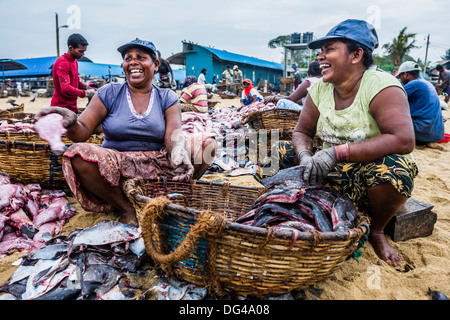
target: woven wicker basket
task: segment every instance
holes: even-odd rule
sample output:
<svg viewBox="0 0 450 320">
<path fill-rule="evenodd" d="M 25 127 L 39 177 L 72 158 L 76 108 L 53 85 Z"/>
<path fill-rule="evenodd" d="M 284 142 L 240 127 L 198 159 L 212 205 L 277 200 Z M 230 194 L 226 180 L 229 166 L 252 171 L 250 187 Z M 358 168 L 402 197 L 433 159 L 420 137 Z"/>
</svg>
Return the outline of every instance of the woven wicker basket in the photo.
<svg viewBox="0 0 450 320">
<path fill-rule="evenodd" d="M 256 153 L 252 153 L 251 152 L 252 156 L 257 156 L 256 161 L 257 164 L 265 163 L 270 160 L 270 156 L 275 148 L 278 141 L 290 141 L 292 138 L 292 130 L 275 129 L 269 130 L 266 129 L 256 130 L 251 129 L 248 134 L 249 140 L 249 148 L 253 148 L 256 147 Z M 250 156 L 250 150 L 249 153 Z"/>
<path fill-rule="evenodd" d="M 9 116 L 11 113 L 18 112 L 23 112 L 24 110 L 24 103 L 21 104 L 17 106 L 10 107 L 0 111 L 0 115 L 5 115 Z"/>
<path fill-rule="evenodd" d="M 28 132 L 0 132 L 0 172 L 9 174 L 11 179 L 16 182 L 25 184 L 32 183 L 39 183 L 43 188 L 54 189 L 66 188 L 67 186 L 62 170 L 62 156 L 52 153 L 48 143 L 44 140 L 34 131 Z M 103 136 L 94 134 L 85 142 L 90 143 L 101 144 L 103 140 Z M 68 147 L 73 142 L 63 135 L 62 140 Z"/>
<path fill-rule="evenodd" d="M 34 113 L 16 112 L 10 112 L 6 114 L 0 114 L 0 120 L 9 120 L 13 121 L 13 119 L 17 119 L 16 120 L 28 123 L 32 123 L 31 122 L 35 114 Z"/>
<path fill-rule="evenodd" d="M 292 77 L 289 77 L 285 78 L 280 78 L 279 80 L 281 84 L 289 84 L 294 83 L 295 79 Z"/>
<path fill-rule="evenodd" d="M 237 97 L 236 95 L 226 94 L 220 94 L 220 97 L 223 99 L 233 99 Z"/>
<path fill-rule="evenodd" d="M 220 101 L 215 101 L 209 100 L 208 103 L 208 108 L 214 108 L 217 103 L 220 103 Z"/>
<path fill-rule="evenodd" d="M 276 108 L 267 110 L 254 111 L 243 117 L 242 116 L 241 124 L 248 124 L 251 128 L 256 130 L 263 129 L 274 129 L 293 130 L 296 126 L 300 115 L 300 111 L 293 110 L 289 109 Z"/>
<path fill-rule="evenodd" d="M 313 233 L 307 232 L 293 232 L 289 230 L 276 230 L 246 226 L 231 221 L 247 211 L 264 190 L 203 181 L 195 181 L 191 183 L 178 183 L 159 179 L 147 180 L 137 178 L 128 180 L 124 183 L 124 192 L 135 206 L 147 253 L 157 263 L 168 273 L 176 275 L 194 284 L 207 287 L 214 293 L 220 296 L 235 293 L 246 295 L 262 296 L 282 294 L 307 287 L 318 281 L 328 278 L 359 246 L 362 238 L 368 230 L 368 221 L 360 213 L 357 218 L 358 227 L 344 232 Z M 176 200 L 169 201 L 161 195 L 180 194 Z"/>
</svg>

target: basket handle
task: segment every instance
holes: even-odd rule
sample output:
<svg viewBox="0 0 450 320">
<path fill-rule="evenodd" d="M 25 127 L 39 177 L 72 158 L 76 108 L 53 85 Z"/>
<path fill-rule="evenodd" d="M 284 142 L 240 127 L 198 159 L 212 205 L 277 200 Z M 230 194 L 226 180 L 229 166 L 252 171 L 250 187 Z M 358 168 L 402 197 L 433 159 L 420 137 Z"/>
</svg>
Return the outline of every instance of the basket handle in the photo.
<svg viewBox="0 0 450 320">
<path fill-rule="evenodd" d="M 202 234 L 208 234 L 216 236 L 220 234 L 226 223 L 225 219 L 219 214 L 209 211 L 201 211 L 198 215 L 198 220 L 188 233 L 180 245 L 172 252 L 168 254 L 163 253 L 161 249 L 155 243 L 154 238 L 157 237 L 158 242 L 162 242 L 158 220 L 167 214 L 166 208 L 180 208 L 180 206 L 173 204 L 165 197 L 158 197 L 150 200 L 147 204 L 144 209 L 142 218 L 140 222 L 141 227 L 141 231 L 143 235 L 147 253 L 154 261 L 160 264 L 162 268 L 166 271 L 171 269 L 175 263 L 179 262 L 185 259 L 194 251 L 196 242 Z"/>
</svg>

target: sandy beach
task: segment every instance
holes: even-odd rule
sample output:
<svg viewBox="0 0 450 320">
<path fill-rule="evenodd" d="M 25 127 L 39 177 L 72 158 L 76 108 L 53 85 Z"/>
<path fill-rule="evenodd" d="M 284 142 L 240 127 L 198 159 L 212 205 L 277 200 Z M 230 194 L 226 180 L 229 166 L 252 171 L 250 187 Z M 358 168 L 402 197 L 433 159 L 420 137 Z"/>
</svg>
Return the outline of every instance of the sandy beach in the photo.
<svg viewBox="0 0 450 320">
<path fill-rule="evenodd" d="M 450 171 L 447 167 L 449 163 L 450 147 L 449 143 L 441 143 L 445 151 L 418 146 L 414 150 L 413 155 L 419 167 L 419 174 L 415 181 L 413 198 L 434 205 L 433 211 L 437 213 L 437 221 L 431 236 L 398 242 L 389 241 L 405 257 L 405 264 L 395 268 L 379 260 L 372 248 L 368 243 L 362 248 L 363 255 L 358 261 L 351 259 L 345 262 L 340 270 L 336 271 L 330 279 L 317 283 L 313 286 L 316 290 L 306 290 L 307 299 L 336 300 L 429 300 L 428 288 L 440 291 L 450 297 L 450 202 L 449 198 L 450 190 Z M 85 212 L 77 203 L 75 199 L 70 197 L 69 202 L 78 210 L 78 214 L 65 225 L 62 234 L 66 235 L 78 228 L 90 227 L 102 220 L 118 220 L 118 216 Z M 11 264 L 19 259 L 24 253 L 15 253 L 0 259 L 0 284 L 6 282 L 12 275 L 17 268 Z M 236 185 L 254 186 L 261 186 L 250 176 L 226 177 L 222 174 L 213 174 L 202 177 L 207 180 L 222 179 Z M 33 97 L 18 97 L 16 103 L 24 103 L 25 108 L 24 112 L 36 113 L 43 107 L 49 106 L 50 98 L 36 97 L 35 102 L 29 102 Z M 221 99 L 217 94 L 211 100 L 221 101 L 216 107 L 239 106 L 238 99 Z M 7 102 L 8 98 L 0 98 L 0 107 L 5 108 L 11 106 Z M 78 106 L 86 107 L 87 99 L 78 99 Z M 446 132 L 450 133 L 450 120 L 445 123 Z M 444 117 L 450 117 L 450 109 L 443 110 Z"/>
</svg>

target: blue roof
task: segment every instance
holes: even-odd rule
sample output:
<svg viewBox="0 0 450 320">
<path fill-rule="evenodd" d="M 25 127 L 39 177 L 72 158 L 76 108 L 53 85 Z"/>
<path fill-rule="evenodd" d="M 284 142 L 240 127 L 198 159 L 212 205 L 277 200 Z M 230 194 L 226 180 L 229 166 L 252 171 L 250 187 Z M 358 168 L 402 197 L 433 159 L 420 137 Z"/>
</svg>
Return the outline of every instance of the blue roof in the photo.
<svg viewBox="0 0 450 320">
<path fill-rule="evenodd" d="M 94 63 L 88 62 L 78 61 L 78 71 L 80 75 L 93 76 L 102 77 L 102 76 L 106 77 L 109 76 L 109 68 L 111 68 L 111 76 L 115 76 L 124 75 L 123 68 L 119 65 L 104 64 Z"/>
<path fill-rule="evenodd" d="M 57 57 L 53 56 L 51 57 L 32 58 L 24 59 L 19 59 L 13 60 L 24 65 L 28 69 L 5 71 L 4 74 L 5 78 L 12 77 L 42 77 L 51 76 L 52 71 L 52 67 Z M 78 69 L 80 75 L 103 77 L 109 76 L 109 67 L 111 67 L 111 75 L 114 76 L 123 75 L 123 70 L 120 65 L 102 64 L 82 61 L 78 61 Z"/>
<path fill-rule="evenodd" d="M 205 46 L 197 45 L 211 52 L 219 58 L 219 59 L 238 63 L 245 64 L 253 65 L 272 69 L 283 70 L 283 66 L 282 64 L 269 61 L 260 59 L 239 54 L 229 52 L 224 50 L 220 50 L 213 48 Z"/>
<path fill-rule="evenodd" d="M 52 57 L 32 58 L 24 59 L 20 59 L 12 60 L 21 63 L 28 69 L 24 69 L 7 71 L 4 72 L 5 77 L 42 77 L 51 75 L 52 70 L 51 68 L 56 60 L 56 56 Z"/>
</svg>

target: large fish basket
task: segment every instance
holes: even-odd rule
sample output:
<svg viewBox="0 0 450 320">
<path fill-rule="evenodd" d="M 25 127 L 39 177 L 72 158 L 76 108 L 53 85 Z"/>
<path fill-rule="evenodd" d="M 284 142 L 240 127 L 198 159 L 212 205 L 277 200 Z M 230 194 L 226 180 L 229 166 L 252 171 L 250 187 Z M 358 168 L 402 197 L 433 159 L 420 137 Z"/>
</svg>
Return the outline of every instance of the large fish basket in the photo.
<svg viewBox="0 0 450 320">
<path fill-rule="evenodd" d="M 218 95 L 223 99 L 233 99 L 237 97 L 236 95 L 232 94 L 226 94 L 222 93 Z"/>
<path fill-rule="evenodd" d="M 248 133 L 249 143 L 249 148 L 252 150 L 257 149 L 254 151 L 249 151 L 249 155 L 256 155 L 256 163 L 261 164 L 265 163 L 270 160 L 271 154 L 278 152 L 277 146 L 276 145 L 278 141 L 291 141 L 292 137 L 292 130 L 280 129 L 264 129 L 258 130 L 250 129 Z"/>
<path fill-rule="evenodd" d="M 24 110 L 24 103 L 21 104 L 16 106 L 9 107 L 3 110 L 0 110 L 0 115 L 5 115 L 9 116 L 11 113 L 18 112 L 23 112 Z"/>
<path fill-rule="evenodd" d="M 273 109 L 254 111 L 245 116 L 242 117 L 241 124 L 248 124 L 251 128 L 256 130 L 265 129 L 271 130 L 274 129 L 292 130 L 296 127 L 300 114 L 300 110 L 296 110 L 279 108 L 275 108 Z"/>
<path fill-rule="evenodd" d="M 0 121 L 5 120 L 10 120 L 7 122 L 15 122 L 19 121 L 27 123 L 31 123 L 35 115 L 34 113 L 27 113 L 19 111 L 20 112 L 12 112 L 4 113 L 0 114 Z"/>
<path fill-rule="evenodd" d="M 24 184 L 35 183 L 39 183 L 43 188 L 56 189 L 67 188 L 67 184 L 62 171 L 62 155 L 57 155 L 52 152 L 49 144 L 34 131 L 24 132 L 0 132 L 0 172 L 7 173 L 13 181 Z M 101 135 L 92 135 L 86 143 L 92 143 L 101 144 L 103 139 Z M 67 147 L 74 143 L 63 135 L 62 140 Z"/>
<path fill-rule="evenodd" d="M 253 203 L 266 190 L 204 181 L 196 181 L 184 183 L 160 179 L 146 180 L 138 178 L 127 180 L 124 184 L 124 192 L 135 207 L 147 253 L 167 274 L 174 275 L 194 284 L 208 287 L 210 291 L 219 296 L 238 294 L 262 297 L 270 295 L 277 295 L 304 288 L 331 276 L 342 264 L 361 245 L 360 241 L 368 230 L 367 219 L 359 213 L 357 217 L 357 227 L 344 232 L 294 232 L 287 229 L 277 230 L 248 226 L 233 222 L 234 219 L 247 212 Z"/>
</svg>

